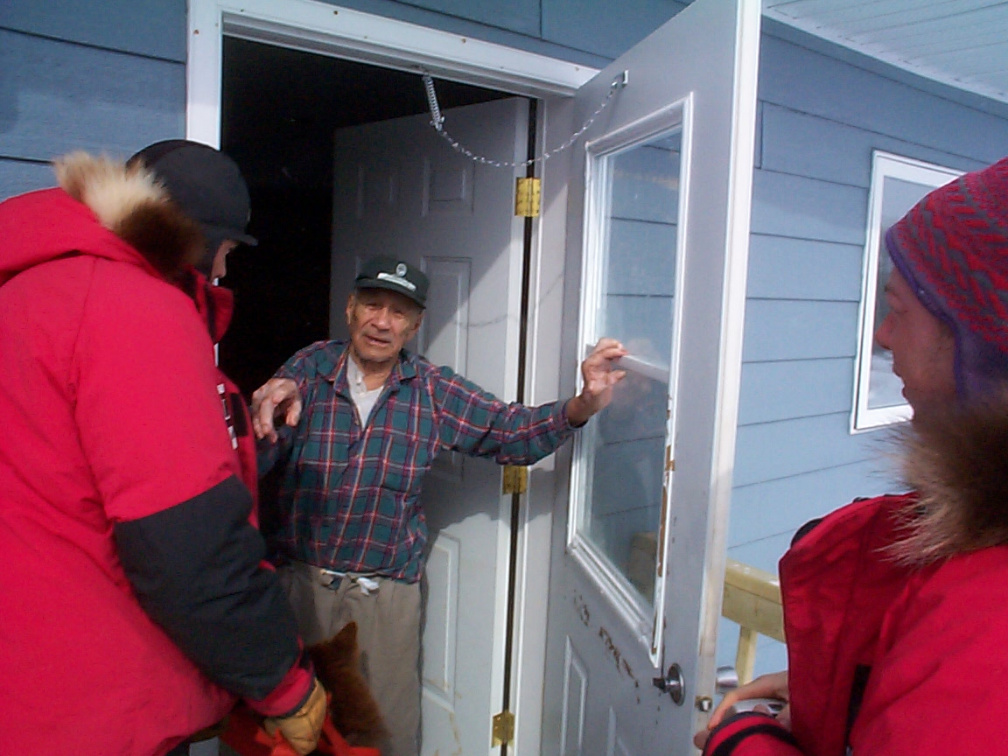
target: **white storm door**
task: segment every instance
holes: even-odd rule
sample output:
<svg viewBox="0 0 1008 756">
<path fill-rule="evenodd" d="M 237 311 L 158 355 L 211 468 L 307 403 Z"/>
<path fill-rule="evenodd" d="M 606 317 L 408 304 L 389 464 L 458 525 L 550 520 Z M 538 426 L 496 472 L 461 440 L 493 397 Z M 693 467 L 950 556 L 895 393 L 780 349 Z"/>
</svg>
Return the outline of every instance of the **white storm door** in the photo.
<svg viewBox="0 0 1008 756">
<path fill-rule="evenodd" d="M 577 96 L 571 120 L 579 125 L 594 112 L 614 81 L 628 71 L 628 79 L 574 149 L 569 166 L 566 295 L 578 302 L 578 319 L 564 322 L 564 343 L 578 346 L 565 362 L 569 371 L 600 336 L 616 336 L 631 350 L 627 377 L 615 391 L 613 404 L 580 433 L 573 450 L 569 488 L 557 501 L 555 522 L 567 527 L 553 542 L 542 754 L 695 755 L 691 740 L 713 691 L 713 653 L 724 566 L 724 537 L 731 487 L 740 369 L 754 138 L 760 7 L 754 0 L 698 0 L 599 74 Z M 671 670 L 675 674 L 664 692 L 653 684 Z M 546 149 L 564 139 L 560 133 L 546 136 Z"/>
<path fill-rule="evenodd" d="M 517 387 L 524 219 L 513 216 L 516 169 L 479 164 L 457 152 L 431 127 L 429 114 L 338 130 L 335 136 L 331 333 L 334 338 L 346 337 L 344 307 L 360 260 L 378 253 L 404 258 L 424 269 L 430 280 L 427 311 L 417 344 L 410 346 L 436 364 L 449 366 L 504 400 L 514 400 Z M 501 470 L 495 463 L 443 452 L 424 481 L 422 498 L 431 535 L 422 664 L 422 754 L 487 754 L 491 752 L 491 718 L 502 706 L 511 495 L 501 496 Z M 444 111 L 446 130 L 474 153 L 503 162 L 521 162 L 527 148 L 528 101 L 514 98 Z"/>
</svg>

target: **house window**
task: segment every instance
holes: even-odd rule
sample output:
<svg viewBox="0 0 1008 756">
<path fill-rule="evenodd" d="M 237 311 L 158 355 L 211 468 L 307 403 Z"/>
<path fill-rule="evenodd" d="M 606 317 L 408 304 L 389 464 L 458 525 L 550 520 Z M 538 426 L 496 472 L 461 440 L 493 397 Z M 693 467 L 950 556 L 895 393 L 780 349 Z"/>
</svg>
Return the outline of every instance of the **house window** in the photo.
<svg viewBox="0 0 1008 756">
<path fill-rule="evenodd" d="M 889 311 L 883 290 L 893 265 L 885 249 L 884 232 L 930 191 L 947 183 L 960 175 L 959 171 L 875 150 L 873 157 L 867 233 L 864 260 L 860 317 L 860 340 L 856 363 L 854 408 L 852 414 L 852 431 L 864 431 L 909 419 L 911 411 L 902 394 L 902 381 L 892 373 L 892 354 L 875 344 L 874 333 Z"/>
<path fill-rule="evenodd" d="M 673 108 L 635 125 L 625 133 L 616 133 L 587 145 L 584 270 L 581 305 L 581 342 L 587 352 L 603 336 L 618 338 L 631 353 L 619 365 L 628 375 L 614 390 L 612 404 L 580 433 L 575 446 L 568 538 L 569 551 L 592 576 L 654 657 L 658 658 L 665 572 L 661 567 L 670 487 L 669 430 L 674 424 L 674 365 L 681 298 L 681 177 L 685 163 L 680 108 Z"/>
</svg>

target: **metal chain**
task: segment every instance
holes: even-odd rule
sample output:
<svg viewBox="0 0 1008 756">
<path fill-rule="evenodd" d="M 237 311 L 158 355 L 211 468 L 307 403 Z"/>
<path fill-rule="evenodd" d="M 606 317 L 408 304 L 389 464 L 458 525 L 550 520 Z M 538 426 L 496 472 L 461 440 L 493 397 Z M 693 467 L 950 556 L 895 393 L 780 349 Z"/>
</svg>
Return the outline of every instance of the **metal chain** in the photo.
<svg viewBox="0 0 1008 756">
<path fill-rule="evenodd" d="M 500 168 L 524 168 L 536 163 L 544 162 L 553 156 L 571 147 L 587 130 L 608 105 L 618 90 L 626 86 L 628 82 L 628 72 L 625 71 L 613 81 L 605 97 L 596 109 L 580 128 L 569 137 L 564 143 L 550 151 L 544 151 L 542 155 L 519 162 L 494 160 L 474 153 L 451 136 L 443 127 L 445 119 L 438 104 L 433 80 L 429 74 L 424 73 L 422 77 L 432 118 L 431 124 L 442 138 L 446 140 L 451 148 L 478 163 Z"/>
</svg>

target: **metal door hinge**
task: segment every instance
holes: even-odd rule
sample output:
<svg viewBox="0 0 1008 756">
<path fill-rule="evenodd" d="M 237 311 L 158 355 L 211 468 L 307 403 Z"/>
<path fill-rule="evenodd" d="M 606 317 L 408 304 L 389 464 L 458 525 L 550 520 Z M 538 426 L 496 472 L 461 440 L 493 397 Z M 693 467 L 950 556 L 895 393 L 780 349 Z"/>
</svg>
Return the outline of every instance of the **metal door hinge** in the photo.
<svg viewBox="0 0 1008 756">
<path fill-rule="evenodd" d="M 507 465 L 503 466 L 502 481 L 502 494 L 523 494 L 527 492 L 528 474 L 528 467 L 524 466 L 519 466 Z"/>
<path fill-rule="evenodd" d="M 493 716 L 492 721 L 492 747 L 497 747 L 505 744 L 510 745 L 513 743 L 514 735 L 514 714 L 507 709 Z"/>
<path fill-rule="evenodd" d="M 541 179 L 526 177 L 516 179 L 515 206 L 515 215 L 521 217 L 539 217 L 540 211 Z"/>
</svg>

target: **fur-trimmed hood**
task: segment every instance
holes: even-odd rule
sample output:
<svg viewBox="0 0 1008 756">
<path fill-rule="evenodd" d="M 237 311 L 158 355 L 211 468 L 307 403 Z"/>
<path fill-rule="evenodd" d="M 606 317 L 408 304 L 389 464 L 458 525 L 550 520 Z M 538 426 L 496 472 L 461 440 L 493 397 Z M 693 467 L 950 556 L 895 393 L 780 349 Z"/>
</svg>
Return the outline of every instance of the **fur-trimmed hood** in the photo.
<svg viewBox="0 0 1008 756">
<path fill-rule="evenodd" d="M 1008 391 L 1006 387 L 997 398 L 966 407 L 956 406 L 941 412 L 931 411 L 908 426 L 901 438 L 904 446 L 903 473 L 906 482 L 919 493 L 919 503 L 906 513 L 905 536 L 895 545 L 893 552 L 902 562 L 913 564 L 927 564 L 961 553 L 1008 543 Z"/>
<path fill-rule="evenodd" d="M 183 214 L 170 200 L 166 191 L 142 164 L 126 167 L 122 162 L 77 152 L 54 162 L 59 188 L 27 193 L 0 203 L 0 285 L 22 271 L 47 261 L 75 253 L 85 254 L 147 266 L 160 276 L 172 281 L 199 258 L 205 243 L 199 226 Z"/>
</svg>

